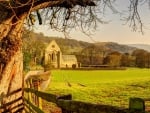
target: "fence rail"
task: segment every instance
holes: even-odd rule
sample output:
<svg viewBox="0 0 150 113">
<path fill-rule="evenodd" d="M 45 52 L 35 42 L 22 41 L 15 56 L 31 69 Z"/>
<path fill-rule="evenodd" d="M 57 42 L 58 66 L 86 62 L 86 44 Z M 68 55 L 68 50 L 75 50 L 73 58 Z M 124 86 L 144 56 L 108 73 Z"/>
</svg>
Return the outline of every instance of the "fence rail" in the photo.
<svg viewBox="0 0 150 113">
<path fill-rule="evenodd" d="M 33 89 L 29 88 L 25 88 L 24 90 L 25 92 L 32 93 L 38 97 L 42 97 L 41 98 L 50 102 L 56 103 L 57 99 L 57 96 L 55 95 L 43 92 Z"/>
<path fill-rule="evenodd" d="M 47 80 L 50 76 L 50 72 L 45 72 L 43 73 L 39 73 L 30 76 L 29 75 L 27 80 L 26 78 L 26 84 L 28 88 L 24 88 L 25 94 L 24 98 L 25 110 L 28 113 L 28 112 L 39 113 L 44 113 L 44 111 L 42 109 L 42 99 L 48 101 L 46 102 L 51 102 L 56 104 L 57 106 L 61 108 L 62 112 L 63 113 L 145 113 L 145 101 L 149 101 L 149 99 L 134 98 L 130 98 L 129 105 L 129 109 L 128 109 L 121 107 L 117 107 L 112 105 L 108 105 L 96 104 L 89 103 L 78 101 L 72 100 L 72 95 L 65 95 L 59 96 L 52 94 L 50 94 L 40 91 L 42 87 L 41 86 L 41 85 L 43 81 L 47 81 L 48 82 Z M 44 75 L 46 76 L 43 76 Z"/>
<path fill-rule="evenodd" d="M 58 96 L 53 94 L 49 94 L 44 92 L 29 88 L 24 88 L 23 90 L 24 90 L 26 94 L 23 96 L 19 96 L 11 101 L 12 102 L 3 103 L 3 99 L 7 98 L 20 92 L 22 92 L 22 90 L 23 89 L 19 89 L 10 93 L 10 94 L 3 96 L 3 98 L 1 98 L 0 112 L 2 113 L 6 113 L 7 109 L 9 113 L 9 111 L 10 109 L 15 113 L 19 112 L 23 110 L 23 108 L 26 113 L 32 112 L 30 113 L 44 113 L 38 102 L 38 105 L 34 104 L 34 102 L 28 98 L 26 98 L 32 95 L 33 97 L 33 95 L 46 101 L 55 103 L 56 105 L 62 109 L 62 113 L 147 113 L 149 112 L 145 112 L 145 101 L 150 101 L 150 99 L 148 98 L 142 98 L 144 99 L 138 98 L 131 98 L 130 100 L 130 104 L 129 109 L 121 108 L 113 106 L 107 105 L 95 104 L 78 101 L 72 100 L 72 95 L 66 95 Z M 14 104 L 14 106 L 10 108 L 9 107 L 9 106 L 13 104 Z M 20 104 L 18 104 L 18 100 L 19 102 L 20 100 Z M 16 102 L 17 104 L 15 104 Z M 138 111 L 135 111 L 136 110 Z"/>
<path fill-rule="evenodd" d="M 28 88 L 25 88 L 24 91 L 29 93 L 29 92 L 34 94 L 39 97 L 40 97 L 45 100 L 49 102 L 52 102 L 57 104 L 57 106 L 61 108 L 63 113 L 73 113 L 71 112 L 80 113 L 103 113 L 101 112 L 106 113 L 126 113 L 126 109 L 122 108 L 120 108 L 113 106 L 104 105 L 94 104 L 78 101 L 76 101 L 72 100 L 72 96 L 70 95 L 57 96 L 55 95 L 46 93 L 32 89 Z M 39 109 L 39 108 L 35 106 L 30 102 L 28 101 L 30 100 L 25 99 L 26 103 L 27 105 L 28 103 L 28 106 L 32 107 L 31 109 L 39 113 L 43 113 L 43 111 Z"/>
<path fill-rule="evenodd" d="M 29 112 L 33 112 L 33 113 L 44 113 L 44 111 L 42 111 L 40 108 L 32 104 L 28 99 L 24 98 L 24 102 L 25 102 L 25 110 L 26 112 L 29 113 Z M 26 108 L 28 108 L 26 109 Z M 27 109 L 29 109 L 27 110 Z"/>
<path fill-rule="evenodd" d="M 16 90 L 9 93 L 10 94 L 4 95 L 5 94 L 0 95 L 0 113 L 4 113 L 12 111 L 14 113 L 16 113 L 22 111 L 24 108 L 24 106 L 22 94 L 22 88 L 20 88 Z"/>
</svg>

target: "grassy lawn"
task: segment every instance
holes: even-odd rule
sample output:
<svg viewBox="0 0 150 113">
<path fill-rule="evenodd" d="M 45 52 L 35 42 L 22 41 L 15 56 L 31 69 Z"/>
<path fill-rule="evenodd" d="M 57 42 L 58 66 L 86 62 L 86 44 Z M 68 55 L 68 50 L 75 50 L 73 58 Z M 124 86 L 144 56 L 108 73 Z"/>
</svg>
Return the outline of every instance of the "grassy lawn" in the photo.
<svg viewBox="0 0 150 113">
<path fill-rule="evenodd" d="M 90 71 L 86 71 L 58 70 L 53 70 L 52 73 L 52 80 L 48 88 L 47 87 L 47 92 L 57 94 L 57 95 L 64 94 L 72 94 L 74 100 L 78 100 L 87 102 L 98 103 L 113 105 L 120 106 L 128 106 L 128 102 L 130 97 L 141 97 L 150 98 L 150 70 L 148 69 L 129 69 L 125 70 L 108 70 Z"/>
</svg>

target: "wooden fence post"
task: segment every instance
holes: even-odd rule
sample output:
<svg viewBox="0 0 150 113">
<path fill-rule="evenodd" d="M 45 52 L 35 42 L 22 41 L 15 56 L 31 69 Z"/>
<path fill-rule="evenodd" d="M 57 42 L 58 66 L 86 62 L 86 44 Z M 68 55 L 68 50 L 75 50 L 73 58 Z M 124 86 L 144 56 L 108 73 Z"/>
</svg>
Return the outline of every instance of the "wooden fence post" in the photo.
<svg viewBox="0 0 150 113">
<path fill-rule="evenodd" d="M 68 100 L 72 100 L 72 95 L 70 94 L 68 95 L 64 95 L 57 98 L 59 101 L 59 99 Z M 72 113 L 72 111 L 69 111 L 65 109 L 61 108 L 62 109 L 62 113 Z"/>
<path fill-rule="evenodd" d="M 28 83 L 28 87 L 31 88 L 32 88 L 32 79 L 29 79 L 27 83 Z M 32 99 L 31 92 L 29 92 L 28 95 L 28 99 L 32 104 Z"/>
<path fill-rule="evenodd" d="M 129 108 L 130 112 L 143 113 L 145 113 L 145 103 L 143 99 L 141 98 L 130 98 L 129 103 Z"/>
<path fill-rule="evenodd" d="M 42 111 L 42 101 L 41 97 L 38 97 L 38 106 Z M 40 85 L 41 80 L 38 80 L 38 91 L 40 91 L 41 90 Z"/>
</svg>

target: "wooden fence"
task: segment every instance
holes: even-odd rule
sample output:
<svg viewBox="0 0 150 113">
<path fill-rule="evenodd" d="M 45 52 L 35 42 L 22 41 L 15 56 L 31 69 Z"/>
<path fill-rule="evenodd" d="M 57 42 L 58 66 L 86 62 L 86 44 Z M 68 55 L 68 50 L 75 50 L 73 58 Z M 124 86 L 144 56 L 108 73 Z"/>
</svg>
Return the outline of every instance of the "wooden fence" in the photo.
<svg viewBox="0 0 150 113">
<path fill-rule="evenodd" d="M 1 94 L 0 97 L 0 113 L 10 113 L 10 111 L 14 113 L 16 113 L 21 112 L 24 108 L 24 106 L 22 94 L 22 88 L 21 88 L 19 89 L 18 89 L 6 95 Z"/>
<path fill-rule="evenodd" d="M 23 97 L 24 97 L 24 105 L 25 110 L 27 113 L 31 112 L 36 113 L 44 113 L 42 106 L 42 100 L 46 100 L 45 101 L 54 103 L 59 107 L 61 108 L 62 112 L 63 113 L 145 113 L 145 103 L 143 99 L 133 98 L 130 99 L 129 104 L 129 109 L 122 108 L 111 105 L 107 105 L 95 104 L 78 101 L 72 100 L 72 95 L 69 94 L 69 95 L 58 96 L 40 91 L 41 89 L 41 83 L 49 78 L 50 74 L 49 72 L 43 72 L 45 73 L 40 73 L 35 75 L 29 76 L 27 80 L 26 78 L 26 84 L 28 88 L 25 88 L 24 90 L 25 92 Z"/>
<path fill-rule="evenodd" d="M 150 101 L 150 99 L 132 98 L 130 100 L 129 105 L 129 109 L 119 108 L 114 106 L 104 105 L 94 104 L 78 101 L 76 101 L 72 100 L 72 95 L 69 94 L 69 95 L 58 96 L 33 89 L 29 88 L 25 88 L 24 91 L 24 96 L 18 97 L 10 102 L 6 103 L 5 103 L 4 99 L 17 94 L 23 91 L 22 90 L 21 88 L 17 90 L 12 92 L 8 95 L 6 95 L 0 96 L 0 113 L 9 113 L 9 110 L 14 111 L 11 113 L 20 113 L 23 109 L 25 112 L 26 113 L 44 113 L 42 107 L 40 107 L 42 103 L 41 102 L 37 102 L 37 100 L 35 101 L 38 103 L 33 102 L 35 96 L 39 98 L 40 98 L 38 101 L 41 99 L 51 102 L 56 103 L 58 107 L 59 107 L 62 109 L 62 113 L 147 113 L 149 112 L 145 112 L 145 101 Z M 9 106 L 12 106 L 12 103 L 14 106 L 10 108 Z M 20 100 L 20 104 L 18 104 L 18 100 L 19 102 Z M 15 104 L 16 102 L 17 104 Z"/>
<path fill-rule="evenodd" d="M 129 105 L 129 109 L 126 109 L 113 106 L 106 105 L 94 104 L 78 101 L 76 101 L 72 100 L 72 95 L 69 94 L 69 95 L 58 96 L 33 89 L 29 88 L 25 88 L 24 91 L 24 96 L 22 96 L 18 97 L 10 102 L 6 103 L 4 100 L 9 97 L 14 95 L 14 96 L 18 93 L 22 92 L 22 90 L 21 88 L 15 91 L 14 91 L 7 95 L 0 96 L 0 113 L 9 113 L 9 110 L 13 111 L 12 113 L 19 113 L 23 110 L 27 113 L 44 113 L 44 112 L 41 106 L 42 102 L 41 101 L 42 99 L 48 101 L 48 102 L 52 102 L 62 109 L 62 113 L 148 113 L 150 112 L 145 112 L 145 103 L 146 101 L 150 101 L 150 99 L 132 98 L 130 100 Z M 32 98 L 36 96 L 37 98 L 38 96 L 38 100 L 34 99 L 36 98 Z M 35 100 L 36 100 L 36 103 L 32 101 Z M 20 104 L 17 103 L 20 101 Z M 12 104 L 14 105 L 12 108 Z M 9 107 L 10 105 L 11 107 L 11 108 Z M 16 103 L 18 104 L 15 104 Z"/>
<path fill-rule="evenodd" d="M 125 109 L 119 108 L 114 106 L 102 105 L 94 104 L 78 101 L 76 101 L 72 100 L 72 96 L 70 95 L 57 96 L 52 94 L 45 93 L 40 91 L 34 90 L 36 89 L 25 88 L 24 91 L 27 92 L 30 96 L 30 93 L 35 95 L 36 96 L 37 96 L 49 102 L 52 102 L 58 104 L 56 105 L 62 109 L 62 113 L 127 113 L 127 110 Z M 44 111 L 41 111 L 43 110 L 39 108 L 40 104 L 39 106 L 32 105 L 34 104 L 27 99 L 28 98 L 24 98 L 25 102 L 25 107 L 27 112 L 29 111 L 35 113 L 33 112 L 38 113 L 44 113 Z"/>
</svg>

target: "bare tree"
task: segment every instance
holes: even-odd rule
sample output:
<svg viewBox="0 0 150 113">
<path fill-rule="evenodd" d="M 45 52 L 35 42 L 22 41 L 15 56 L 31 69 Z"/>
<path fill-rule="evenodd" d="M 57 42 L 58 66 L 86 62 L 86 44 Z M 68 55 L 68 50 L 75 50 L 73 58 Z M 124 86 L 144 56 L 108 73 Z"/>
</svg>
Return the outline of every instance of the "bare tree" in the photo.
<svg viewBox="0 0 150 113">
<path fill-rule="evenodd" d="M 35 15 L 40 24 L 42 24 L 42 16 L 40 13 L 39 9 L 42 9 L 45 18 L 49 18 L 51 28 L 65 32 L 67 28 L 72 27 L 76 25 L 81 26 L 86 25 L 93 22 L 94 16 L 94 14 L 91 6 L 95 6 L 96 4 L 90 0 L 1 0 L 0 3 L 0 16 L 1 14 L 0 23 L 0 95 L 9 95 L 14 91 L 19 89 L 23 87 L 23 73 L 22 75 L 23 70 L 22 59 L 23 59 L 21 45 L 22 47 L 22 32 L 23 32 L 22 28 L 24 24 L 26 19 L 29 25 L 33 25 L 35 20 Z M 5 99 L 4 104 L 19 98 L 22 94 L 22 92 L 21 92 L 16 95 Z M 7 107 L 6 111 L 11 112 L 11 108 L 14 106 L 7 106 Z M 86 18 L 82 18 L 83 15 L 87 15 Z"/>
<path fill-rule="evenodd" d="M 1 15 L 0 22 L 0 94 L 4 94 L 6 95 L 11 93 L 11 92 L 20 88 L 22 88 L 23 81 L 22 68 L 23 70 L 22 61 L 22 48 L 21 50 L 22 42 L 22 32 L 23 32 L 22 28 L 24 24 L 26 19 L 27 19 L 27 23 L 30 25 L 34 24 L 35 18 L 34 19 L 35 15 L 36 17 L 39 22 L 39 24 L 42 24 L 43 20 L 44 19 L 49 21 L 50 19 L 49 24 L 52 28 L 63 32 L 67 34 L 67 31 L 72 28 L 78 28 L 82 30 L 85 34 L 91 27 L 95 28 L 97 26 L 97 22 L 104 22 L 99 19 L 99 14 L 97 14 L 97 12 L 102 13 L 97 9 L 101 8 L 106 9 L 104 8 L 109 7 L 112 11 L 116 11 L 116 10 L 113 6 L 113 2 L 117 1 L 115 0 L 93 0 L 95 1 L 89 0 L 0 0 L 0 17 Z M 129 0 L 130 2 L 130 10 L 128 21 L 129 21 L 131 22 L 131 26 L 136 30 L 138 23 L 140 26 L 142 32 L 142 23 L 138 10 L 139 3 L 142 2 L 139 0 Z M 13 97 L 8 99 L 8 102 L 15 98 Z M 149 2 L 149 0 L 145 0 L 145 2 Z M 92 6 L 97 6 L 98 7 L 94 7 Z M 38 10 L 41 9 L 43 10 Z"/>
</svg>

